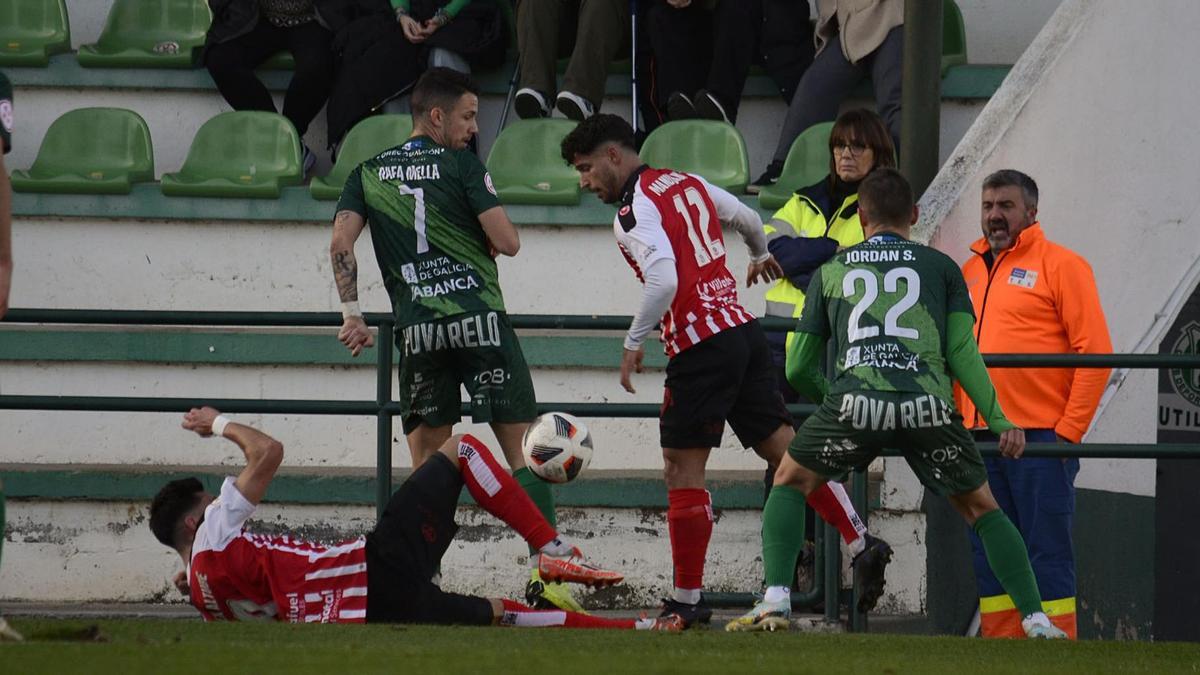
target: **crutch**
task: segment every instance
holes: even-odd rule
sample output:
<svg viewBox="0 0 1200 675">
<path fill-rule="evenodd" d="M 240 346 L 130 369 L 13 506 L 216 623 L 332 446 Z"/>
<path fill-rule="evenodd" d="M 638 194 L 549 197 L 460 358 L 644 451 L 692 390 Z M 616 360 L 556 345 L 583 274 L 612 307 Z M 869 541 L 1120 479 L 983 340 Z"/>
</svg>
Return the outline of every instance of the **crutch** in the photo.
<svg viewBox="0 0 1200 675">
<path fill-rule="evenodd" d="M 638 4 L 637 0 L 630 0 L 631 32 L 631 77 L 632 99 L 632 115 L 631 120 L 636 135 L 639 128 L 638 89 L 637 50 L 637 26 Z"/>
</svg>

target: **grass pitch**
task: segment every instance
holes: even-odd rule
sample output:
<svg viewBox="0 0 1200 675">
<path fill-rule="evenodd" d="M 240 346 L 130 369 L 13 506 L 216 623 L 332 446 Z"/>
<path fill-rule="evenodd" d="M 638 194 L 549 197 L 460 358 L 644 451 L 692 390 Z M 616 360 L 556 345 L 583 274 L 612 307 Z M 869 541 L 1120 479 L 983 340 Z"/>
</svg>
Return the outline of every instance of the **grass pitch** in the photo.
<svg viewBox="0 0 1200 675">
<path fill-rule="evenodd" d="M 211 624 L 174 620 L 101 620 L 9 619 L 29 640 L 20 644 L 0 644 L 0 672 L 15 675 L 46 673 L 132 674 L 137 673 L 271 673 L 341 675 L 364 673 L 532 673 L 755 673 L 946 673 L 1009 672 L 1013 673 L 1200 672 L 1200 645 L 1177 643 L 1109 642 L 1058 643 L 886 635 L 728 634 L 715 630 L 697 630 L 678 635 L 592 630 L 264 624 Z"/>
</svg>

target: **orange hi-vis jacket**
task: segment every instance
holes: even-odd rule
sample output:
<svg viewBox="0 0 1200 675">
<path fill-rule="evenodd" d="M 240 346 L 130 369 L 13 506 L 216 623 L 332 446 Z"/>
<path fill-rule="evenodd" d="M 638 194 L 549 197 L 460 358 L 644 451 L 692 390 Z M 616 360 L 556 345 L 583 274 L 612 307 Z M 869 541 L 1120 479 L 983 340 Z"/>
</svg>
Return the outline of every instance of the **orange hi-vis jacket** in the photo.
<svg viewBox="0 0 1200 675">
<path fill-rule="evenodd" d="M 995 255 L 990 271 L 983 257 L 991 252 L 985 237 L 970 246 L 974 256 L 963 265 L 963 272 L 976 314 L 975 331 L 981 353 L 1111 353 L 1112 346 L 1091 267 L 1079 254 L 1047 240 L 1037 221 L 1019 234 L 1014 246 Z M 1099 368 L 993 368 L 988 370 L 1007 418 L 1021 427 L 1054 429 L 1057 434 L 1072 442 L 1079 442 L 1092 421 L 1111 370 Z M 968 428 L 982 428 L 987 425 L 960 388 L 955 389 L 956 402 Z"/>
</svg>

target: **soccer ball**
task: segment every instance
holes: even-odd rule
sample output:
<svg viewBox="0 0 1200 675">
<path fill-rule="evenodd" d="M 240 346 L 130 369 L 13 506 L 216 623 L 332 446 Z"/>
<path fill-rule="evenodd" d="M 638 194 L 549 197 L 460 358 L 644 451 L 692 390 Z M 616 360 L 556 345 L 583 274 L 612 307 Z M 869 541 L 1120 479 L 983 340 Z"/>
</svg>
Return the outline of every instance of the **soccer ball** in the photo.
<svg viewBox="0 0 1200 675">
<path fill-rule="evenodd" d="M 530 424 L 523 437 L 523 452 L 526 464 L 538 477 L 552 483 L 563 483 L 573 480 L 589 465 L 593 452 L 593 446 L 589 430 L 579 419 L 569 414 L 558 412 L 542 414 Z"/>
</svg>

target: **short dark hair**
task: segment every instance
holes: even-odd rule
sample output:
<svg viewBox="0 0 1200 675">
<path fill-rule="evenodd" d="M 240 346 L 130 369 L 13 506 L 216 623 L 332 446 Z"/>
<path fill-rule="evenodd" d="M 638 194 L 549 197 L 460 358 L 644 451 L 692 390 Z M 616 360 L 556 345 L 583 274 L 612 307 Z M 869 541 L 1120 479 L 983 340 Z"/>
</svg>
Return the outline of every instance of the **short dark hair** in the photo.
<svg viewBox="0 0 1200 675">
<path fill-rule="evenodd" d="M 480 90 L 477 84 L 467 75 L 459 71 L 443 67 L 436 67 L 428 70 L 418 79 L 412 91 L 410 105 L 414 117 L 427 116 L 433 108 L 440 108 L 446 111 L 450 110 L 462 96 L 468 93 L 479 95 Z"/>
<path fill-rule="evenodd" d="M 568 164 L 573 164 L 576 155 L 588 155 L 595 151 L 598 147 L 607 142 L 613 142 L 631 150 L 636 150 L 634 131 L 627 121 L 616 115 L 600 113 L 592 116 L 579 123 L 561 142 L 561 155 Z"/>
<path fill-rule="evenodd" d="M 177 534 L 180 522 L 186 513 L 195 507 L 204 491 L 202 483 L 195 477 L 171 481 L 163 486 L 155 496 L 150 507 L 150 528 L 157 539 L 163 544 L 172 548 L 178 548 Z"/>
<path fill-rule="evenodd" d="M 983 183 L 984 190 L 1010 186 L 1018 186 L 1021 190 L 1026 208 L 1037 208 L 1039 194 L 1036 182 L 1028 175 L 1020 171 L 1009 169 L 1003 169 L 993 173 L 986 177 Z"/>
<path fill-rule="evenodd" d="M 882 119 L 872 110 L 859 108 L 847 111 L 838 117 L 831 131 L 829 142 L 830 158 L 830 177 L 836 176 L 836 157 L 833 151 L 835 145 L 857 140 L 873 150 L 874 156 L 874 167 L 896 168 L 894 143 L 888 130 Z"/>
<path fill-rule="evenodd" d="M 870 223 L 888 226 L 904 226 L 909 224 L 914 205 L 913 191 L 908 181 L 897 170 L 890 168 L 878 168 L 869 173 L 859 186 L 858 193 L 859 210 L 867 214 Z"/>
</svg>

